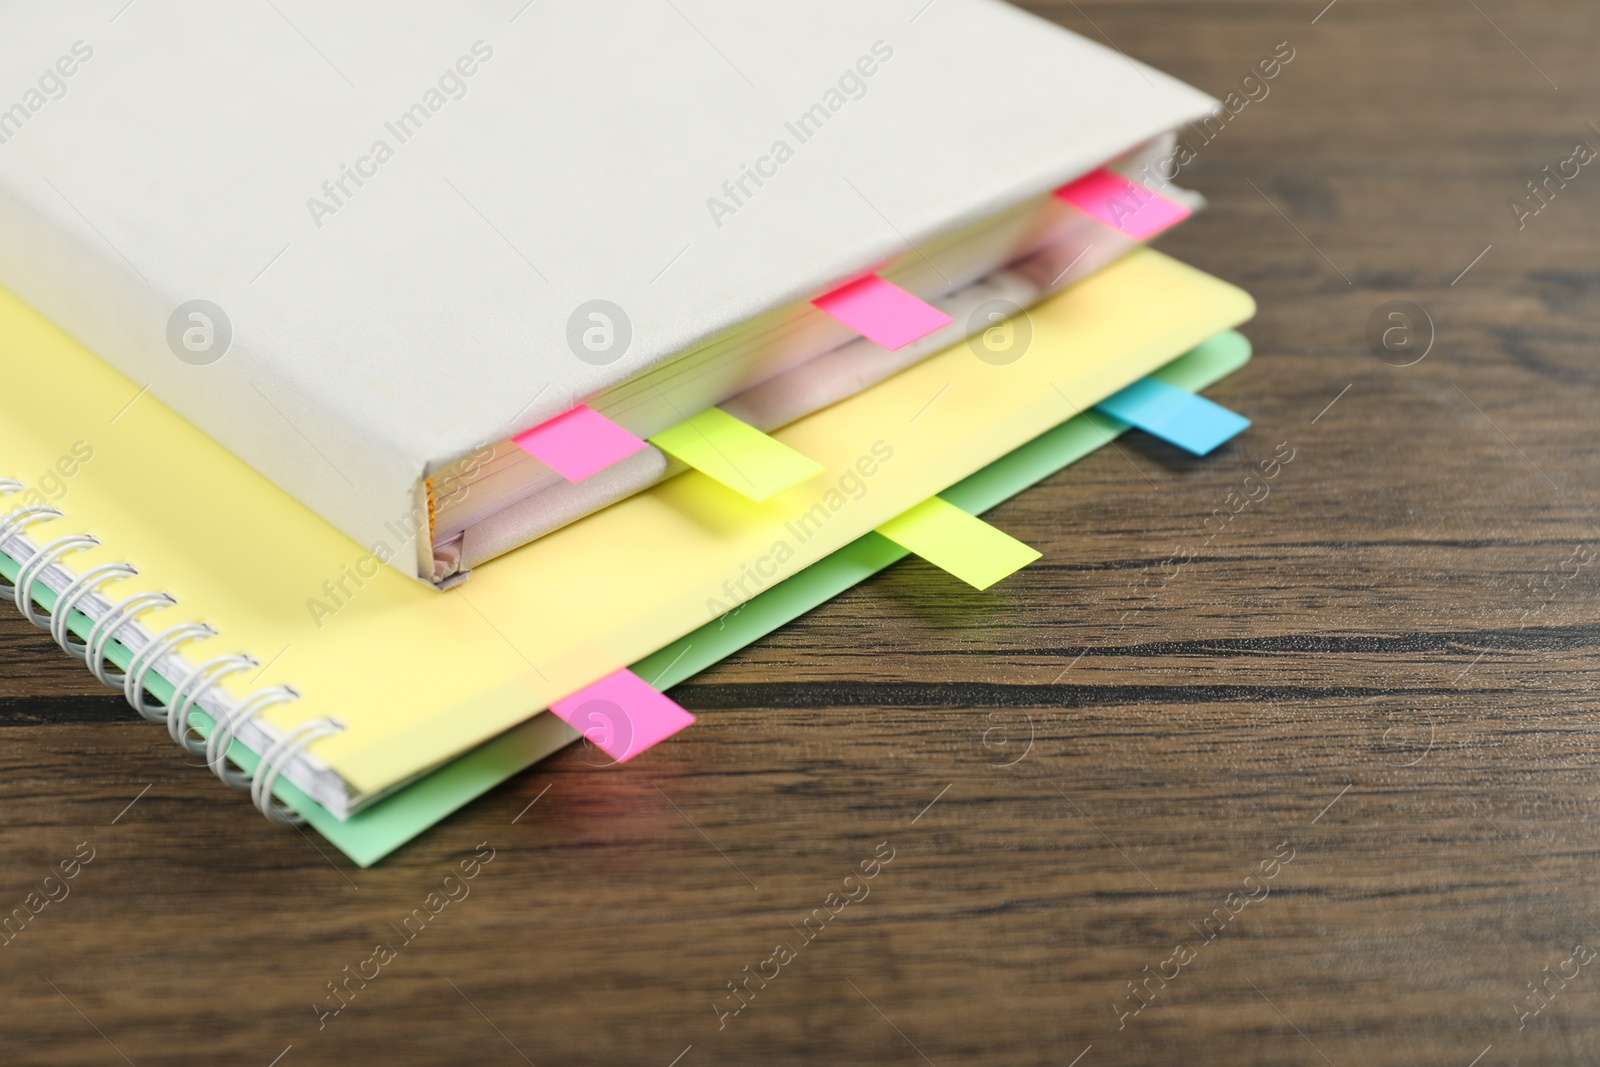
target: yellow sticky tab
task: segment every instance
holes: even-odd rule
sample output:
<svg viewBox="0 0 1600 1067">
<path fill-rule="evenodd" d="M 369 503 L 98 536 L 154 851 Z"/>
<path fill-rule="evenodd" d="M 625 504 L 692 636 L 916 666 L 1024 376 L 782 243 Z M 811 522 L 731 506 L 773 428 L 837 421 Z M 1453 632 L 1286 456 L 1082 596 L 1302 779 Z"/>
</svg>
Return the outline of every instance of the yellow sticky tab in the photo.
<svg viewBox="0 0 1600 1067">
<path fill-rule="evenodd" d="M 756 502 L 763 502 L 780 493 L 809 480 L 824 470 L 823 466 L 718 408 L 712 407 L 648 439 L 657 447 Z"/>
<path fill-rule="evenodd" d="M 1041 553 L 936 495 L 877 528 L 877 532 L 977 589 L 985 589 L 1041 557 Z"/>
</svg>

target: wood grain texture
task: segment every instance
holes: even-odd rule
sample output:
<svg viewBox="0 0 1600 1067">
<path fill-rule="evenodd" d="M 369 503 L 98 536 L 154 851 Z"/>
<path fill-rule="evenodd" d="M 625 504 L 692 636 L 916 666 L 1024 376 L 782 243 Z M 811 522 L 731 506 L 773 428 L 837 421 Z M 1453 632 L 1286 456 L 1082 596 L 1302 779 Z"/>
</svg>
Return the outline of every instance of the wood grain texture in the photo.
<svg viewBox="0 0 1600 1067">
<path fill-rule="evenodd" d="M 95 858 L 0 955 L 4 1063 L 333 1064 L 1073 1064 L 1577 1064 L 1600 1058 L 1600 963 L 1569 962 L 1577 942 L 1600 947 L 1600 777 L 1596 755 L 1600 569 L 1600 467 L 1594 442 L 1600 332 L 1600 172 L 1587 168 L 1519 232 L 1506 201 L 1583 139 L 1600 146 L 1596 12 L 1576 0 L 1195 2 L 1065 0 L 1033 9 L 1221 96 L 1283 40 L 1296 57 L 1184 172 L 1212 206 L 1162 247 L 1255 293 L 1257 360 L 1210 394 L 1256 421 L 1246 435 L 1204 462 L 1132 435 L 990 514 L 991 522 L 1044 551 L 1044 560 L 983 595 L 961 589 L 917 560 L 893 568 L 676 691 L 700 725 L 623 770 L 597 771 L 569 751 L 503 787 L 374 870 L 355 870 L 314 838 L 270 827 L 8 610 L 0 622 L 0 912 L 18 905 L 83 841 Z M 1398 369 L 1367 348 L 1368 316 L 1393 298 L 1423 304 L 1438 330 L 1427 359 Z M 476 879 L 408 944 L 395 930 L 482 841 L 496 851 Z M 809 943 L 797 928 L 885 841 L 894 859 Z M 1267 495 L 1221 525 L 1205 522 L 1282 441 L 1295 451 Z M 321 1030 L 313 1006 L 384 941 L 401 947 Z M 721 1028 L 715 1007 L 782 942 L 796 955 Z"/>
</svg>

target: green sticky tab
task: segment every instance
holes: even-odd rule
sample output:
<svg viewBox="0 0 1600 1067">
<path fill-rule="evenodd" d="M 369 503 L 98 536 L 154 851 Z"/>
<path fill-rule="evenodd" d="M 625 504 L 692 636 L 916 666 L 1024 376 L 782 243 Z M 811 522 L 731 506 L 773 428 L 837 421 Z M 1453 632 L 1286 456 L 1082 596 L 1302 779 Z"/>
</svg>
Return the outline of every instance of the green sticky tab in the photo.
<svg viewBox="0 0 1600 1067">
<path fill-rule="evenodd" d="M 657 447 L 754 501 L 762 502 L 821 473 L 824 467 L 720 409 L 712 407 L 648 439 Z"/>
<path fill-rule="evenodd" d="M 1041 557 L 1039 552 L 936 495 L 878 528 L 877 532 L 938 567 L 979 589 L 985 589 Z"/>
</svg>

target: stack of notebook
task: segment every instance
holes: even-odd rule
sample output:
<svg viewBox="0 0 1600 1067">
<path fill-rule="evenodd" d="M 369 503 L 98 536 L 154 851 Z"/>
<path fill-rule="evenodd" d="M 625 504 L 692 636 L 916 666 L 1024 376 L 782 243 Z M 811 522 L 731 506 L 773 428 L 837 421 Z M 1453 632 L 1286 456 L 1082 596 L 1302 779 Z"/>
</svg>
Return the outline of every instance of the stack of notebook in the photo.
<svg viewBox="0 0 1600 1067">
<path fill-rule="evenodd" d="M 1245 293 L 1143 246 L 1204 204 L 1175 185 L 1174 131 L 1216 104 L 1172 79 L 996 1 L 950 0 L 892 17 L 843 0 L 792 9 L 707 0 L 692 6 L 539 5 L 502 20 L 411 4 L 311 39 L 273 11 L 133 9 L 92 39 L 73 12 L 42 8 L 0 45 L 0 65 L 43 73 L 0 127 L 0 373 L 13 400 L 0 422 L 0 568 L 18 608 L 275 821 L 306 821 L 358 863 L 370 864 L 507 777 L 578 739 L 623 763 L 694 722 L 663 691 L 909 553 L 983 589 L 1040 556 L 975 516 L 1134 426 L 1203 455 L 1249 424 L 1195 394 L 1250 358 L 1236 327 L 1254 311 Z"/>
</svg>

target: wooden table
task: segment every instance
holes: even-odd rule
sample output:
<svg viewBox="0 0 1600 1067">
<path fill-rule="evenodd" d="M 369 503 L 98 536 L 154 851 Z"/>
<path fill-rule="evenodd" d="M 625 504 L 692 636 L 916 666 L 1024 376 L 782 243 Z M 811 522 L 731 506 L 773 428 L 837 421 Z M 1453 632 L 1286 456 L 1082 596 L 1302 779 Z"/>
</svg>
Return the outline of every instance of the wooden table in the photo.
<svg viewBox="0 0 1600 1067">
<path fill-rule="evenodd" d="M 59 862 L 93 849 L 70 890 L 1 951 L 0 1062 L 25 1064 L 753 1064 L 1429 1064 L 1590 1063 L 1600 1054 L 1600 960 L 1600 853 L 1600 759 L 1595 758 L 1600 468 L 1596 461 L 1600 168 L 1585 167 L 1521 228 L 1507 201 L 1600 135 L 1600 15 L 1578 0 L 1335 1 L 1199 3 L 1066 0 L 1036 9 L 1221 96 L 1286 41 L 1295 58 L 1206 145 L 1185 175 L 1212 207 L 1162 246 L 1256 294 L 1255 362 L 1211 392 L 1256 425 L 1204 462 L 1134 434 L 992 513 L 992 522 L 1044 550 L 1044 560 L 985 594 L 961 591 L 920 562 L 907 561 L 674 692 L 701 724 L 624 771 L 598 772 L 568 751 L 496 791 L 373 870 L 355 869 L 313 836 L 271 828 L 10 611 L 0 614 L 0 909 L 18 905 Z M 1422 306 L 1437 335 L 1421 363 L 1368 346 L 1369 319 L 1390 300 Z M 461 899 L 405 944 L 395 930 L 482 841 L 493 856 Z M 1294 451 L 1269 491 L 1224 524 L 1205 521 L 1282 442 Z M 315 1007 L 383 942 L 401 943 L 396 957 L 320 1026 Z M 813 910 L 867 890 L 823 925 Z"/>
</svg>

